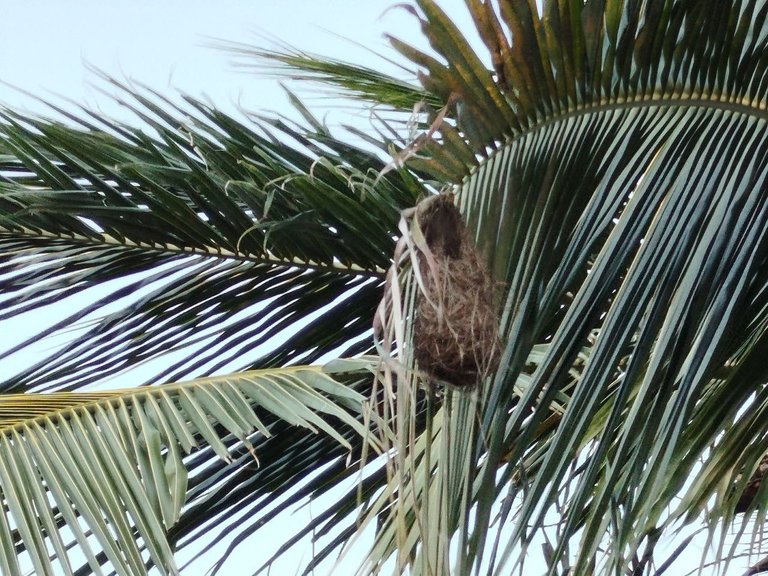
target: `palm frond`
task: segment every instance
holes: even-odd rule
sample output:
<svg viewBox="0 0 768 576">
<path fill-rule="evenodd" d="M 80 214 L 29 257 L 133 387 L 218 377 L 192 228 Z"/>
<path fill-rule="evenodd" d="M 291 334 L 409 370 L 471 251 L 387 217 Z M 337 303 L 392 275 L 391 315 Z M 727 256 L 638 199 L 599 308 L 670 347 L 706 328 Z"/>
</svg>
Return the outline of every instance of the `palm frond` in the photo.
<svg viewBox="0 0 768 576">
<path fill-rule="evenodd" d="M 0 395 L 0 486 L 6 509 L 0 517 L 1 564 L 5 575 L 23 574 L 16 545 L 22 543 L 36 574 L 73 574 L 82 553 L 94 573 L 103 573 L 99 552 L 119 574 L 144 574 L 146 564 L 154 565 L 161 574 L 179 574 L 166 533 L 180 521 L 190 490 L 187 467 L 190 453 L 203 442 L 225 461 L 232 462 L 232 448 L 222 440 L 228 437 L 247 449 L 255 467 L 260 457 L 259 444 L 273 435 L 273 419 L 322 434 L 349 451 L 351 444 L 337 431 L 341 425 L 362 438 L 366 432 L 358 420 L 364 397 L 326 374 L 321 368 L 298 367 L 241 373 L 155 387 L 96 393 L 15 394 Z M 78 554 L 72 555 L 69 540 L 78 544 Z"/>
<path fill-rule="evenodd" d="M 240 68 L 258 73 L 270 73 L 297 80 L 328 84 L 334 88 L 333 96 L 338 98 L 339 88 L 345 95 L 367 103 L 372 103 L 398 111 L 410 111 L 419 106 L 440 107 L 443 102 L 439 97 L 431 94 L 422 87 L 381 72 L 368 66 L 357 65 L 304 52 L 286 46 L 275 50 L 258 49 L 248 44 L 232 43 L 223 43 L 222 47 L 237 57 L 236 65 Z M 401 67 L 403 73 L 415 78 L 417 72 L 403 67 L 402 63 L 396 62 L 378 55 L 384 62 Z"/>
<path fill-rule="evenodd" d="M 101 314 L 110 302 L 123 298 L 127 305 L 107 315 L 63 351 L 5 382 L 5 390 L 80 386 L 98 371 L 102 378 L 167 351 L 193 349 L 160 378 L 178 380 L 205 365 L 274 366 L 293 361 L 311 361 L 354 340 L 369 330 L 365 311 L 377 297 L 377 280 L 386 264 L 399 209 L 411 205 L 425 190 L 423 183 L 405 171 L 390 172 L 371 186 L 387 163 L 375 155 L 324 135 L 306 132 L 280 121 L 247 126 L 192 99 L 189 110 L 174 108 L 167 102 L 136 94 L 134 108 L 157 134 L 116 124 L 67 114 L 79 127 L 5 113 L 1 139 L 14 155 L 0 167 L 2 215 L 4 319 L 82 293 L 89 287 L 124 277 L 126 284 L 88 299 L 46 332 L 16 346 L 9 354 L 23 349 L 40 337 Z M 319 341 L 315 321 L 300 329 L 295 322 L 330 306 L 344 294 L 336 327 L 326 326 Z M 276 353 L 267 345 L 278 333 L 294 342 L 291 353 Z M 215 342 L 210 354 L 197 355 L 201 342 Z M 129 296 L 137 292 L 144 296 L 131 302 Z M 280 308 L 283 321 L 272 321 Z"/>
<path fill-rule="evenodd" d="M 434 54 L 393 38 L 394 49 L 419 70 L 423 91 L 357 67 L 293 52 L 273 54 L 276 63 L 390 107 L 423 101 L 428 115 L 412 145 L 394 148 L 395 162 L 344 144 L 302 108 L 312 132 L 278 121 L 248 128 L 199 103 L 190 102 L 194 117 L 178 129 L 179 113 L 156 95 L 131 104 L 156 134 L 78 119 L 80 131 L 6 112 L 0 139 L 4 240 L 16 255 L 3 261 L 0 281 L 18 295 L 37 277 L 51 276 L 55 290 L 32 288 L 16 311 L 82 290 L 83 280 L 122 278 L 152 270 L 153 294 L 112 320 L 131 329 L 116 334 L 128 354 L 105 366 L 115 374 L 138 353 L 153 359 L 167 338 L 173 350 L 204 343 L 207 310 L 232 312 L 218 273 L 235 280 L 243 272 L 243 301 L 260 289 L 259 306 L 232 328 L 209 333 L 219 347 L 198 359 L 189 354 L 162 377 L 232 365 L 245 349 L 296 328 L 296 336 L 242 365 L 273 365 L 318 358 L 366 334 L 394 243 L 399 212 L 435 188 L 451 187 L 475 243 L 503 292 L 498 305 L 503 346 L 500 369 L 473 394 L 456 391 L 424 400 L 418 378 L 391 398 L 393 410 L 374 423 L 382 437 L 391 439 L 398 475 L 376 468 L 360 494 L 350 492 L 311 527 L 344 528 L 320 557 L 354 537 L 353 511 L 361 506 L 363 524 L 381 521 L 367 567 L 381 566 L 392 556 L 415 573 L 508 573 L 539 542 L 546 541 L 548 570 L 587 574 L 646 570 L 659 540 L 680 524 L 705 523 L 721 559 L 732 557 L 724 535 L 737 524 L 735 547 L 766 518 L 762 487 L 745 522 L 734 517 L 743 492 L 767 449 L 764 421 L 768 207 L 766 203 L 766 4 L 755 1 L 710 4 L 675 0 L 643 2 L 551 0 L 540 10 L 526 0 L 466 0 L 488 54 L 479 56 L 433 0 L 418 0 L 420 18 Z M 89 348 L 102 334 L 92 331 L 67 351 L 51 373 L 56 388 L 83 385 L 107 357 L 107 339 L 89 367 Z M 229 527 L 221 517 L 234 503 L 219 490 L 216 497 L 179 517 L 179 542 L 194 542 L 198 530 Z M 299 448 L 276 474 L 288 482 L 307 470 L 317 449 L 326 463 L 339 455 L 329 443 L 285 433 L 287 423 L 273 422 L 283 435 Z M 398 361 L 409 368 L 418 279 L 413 269 L 395 278 L 406 303 L 399 312 Z M 43 363 L 8 383 L 8 391 L 43 386 L 47 380 Z M 139 337 L 143 326 L 178 310 L 179 318 L 146 340 Z M 102 266 L 65 272 L 56 265 L 59 250 L 80 267 L 95 254 Z M 266 309 L 291 286 L 310 293 L 280 301 L 278 329 Z M 233 472 L 221 484 L 242 494 L 254 484 Z M 198 494 L 207 490 L 220 470 L 207 466 Z M 105 308 L 106 300 L 82 308 L 75 321 Z M 24 273 L 15 269 L 21 253 L 36 263 Z M 383 378 L 382 388 L 407 385 L 405 378 Z M 298 319 L 302 312 L 321 314 L 306 326 Z M 268 283 L 248 290 L 247 277 Z M 248 526 L 235 537 L 242 542 L 255 527 Z M 181 315 L 188 298 L 195 313 Z M 168 285 L 179 298 L 163 299 Z M 322 491 L 324 479 L 307 489 Z M 493 536 L 492 522 L 505 526 Z"/>
<path fill-rule="evenodd" d="M 499 373 L 485 384 L 476 414 L 466 417 L 469 399 L 461 397 L 449 409 L 463 418 L 459 437 L 443 428 L 399 441 L 400 460 L 418 462 L 432 445 L 432 467 L 400 485 L 422 509 L 434 494 L 442 494 L 430 520 L 392 516 L 373 553 L 379 563 L 411 541 L 416 548 L 407 560 L 418 573 L 445 573 L 445 566 L 478 567 L 488 560 L 499 574 L 522 562 L 526 550 L 552 532 L 546 528 L 553 515 L 561 518 L 551 557 L 582 575 L 643 568 L 660 536 L 678 522 L 705 522 L 714 529 L 732 525 L 738 498 L 766 449 L 762 422 L 765 373 L 760 360 L 765 343 L 766 181 L 765 54 L 763 22 L 752 17 L 763 8 L 755 3 L 718 4 L 717 9 L 687 2 L 616 3 L 548 2 L 541 14 L 528 2 L 468 2 L 496 70 L 488 70 L 434 1 L 420 1 L 425 30 L 438 57 L 427 56 L 400 42 L 395 47 L 425 70 L 425 87 L 457 107 L 455 121 L 447 119 L 429 144 L 429 165 L 441 169 L 454 164 L 456 146 L 465 146 L 477 158 L 450 172 L 462 211 L 505 294 L 500 310 L 505 348 Z M 462 547 L 448 563 L 419 564 L 418 554 L 434 555 L 429 532 L 446 517 L 465 518 L 472 514 L 474 525 L 449 524 L 443 538 L 457 538 Z M 456 453 L 440 451 L 444 445 L 467 447 L 474 444 L 474 463 L 464 472 L 475 481 L 469 499 L 442 489 L 455 468 Z M 488 556 L 489 528 L 495 514 L 512 528 Z M 766 505 L 757 501 L 757 531 Z M 449 419 L 446 405 L 433 418 Z"/>
<path fill-rule="evenodd" d="M 370 312 L 380 297 L 382 269 L 387 263 L 400 208 L 409 206 L 430 189 L 416 174 L 401 169 L 379 176 L 388 161 L 376 151 L 362 149 L 330 135 L 277 119 L 236 120 L 192 98 L 180 107 L 147 90 L 124 87 L 125 101 L 147 124 L 141 129 L 108 121 L 86 110 L 54 109 L 67 124 L 3 111 L 0 144 L 5 154 L 0 172 L 0 278 L 4 320 L 23 319 L 26 312 L 52 312 L 31 336 L 2 353 L 4 392 L 102 389 L 114 382 L 155 384 L 239 370 L 309 362 L 344 352 L 359 354 L 370 350 Z M 231 509 L 259 511 L 265 498 L 284 496 L 284 507 L 329 489 L 311 475 L 327 466 L 340 477 L 349 476 L 344 447 L 336 441 L 291 425 L 292 420 L 267 417 L 272 436 L 254 435 L 248 439 L 268 463 L 254 471 L 250 454 L 237 439 L 223 440 L 236 464 L 222 462 L 213 448 L 204 446 L 189 459 L 189 493 L 180 517 L 168 530 L 169 545 L 176 550 L 193 546 L 208 534 L 221 529 L 244 540 L 260 523 L 231 527 Z M 48 340 L 50 349 L 37 361 L 15 371 L 12 362 Z M 362 442 L 358 433 L 346 428 L 337 433 L 359 453 Z M 355 380 L 348 384 L 363 395 L 371 380 Z M 29 543 L 16 533 L 12 545 L 21 550 Z M 310 488 L 293 489 L 311 477 Z"/>
</svg>

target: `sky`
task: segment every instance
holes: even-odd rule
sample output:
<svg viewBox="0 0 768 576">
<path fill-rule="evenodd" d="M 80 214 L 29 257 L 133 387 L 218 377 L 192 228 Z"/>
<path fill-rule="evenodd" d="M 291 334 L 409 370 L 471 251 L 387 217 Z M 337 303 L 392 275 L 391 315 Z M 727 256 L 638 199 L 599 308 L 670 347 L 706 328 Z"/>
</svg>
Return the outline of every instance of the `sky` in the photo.
<svg viewBox="0 0 768 576">
<path fill-rule="evenodd" d="M 123 113 L 101 91 L 105 87 L 87 67 L 91 66 L 118 78 L 138 81 L 164 92 L 180 91 L 209 99 L 223 110 L 239 105 L 255 110 L 281 110 L 287 102 L 275 79 L 236 69 L 232 54 L 210 47 L 217 40 L 243 42 L 263 47 L 270 46 L 271 39 L 314 53 L 381 66 L 382 62 L 355 42 L 375 52 L 388 51 L 384 31 L 423 45 L 416 20 L 403 8 L 392 8 L 393 0 L 278 0 L 165 0 L 161 3 L 147 0 L 74 0 L 68 3 L 51 0 L 3 0 L 3 16 L 0 20 L 0 94 L 0 103 L 37 111 L 43 108 L 27 95 L 14 90 L 14 86 L 46 99 L 59 95 L 118 116 Z M 467 20 L 462 0 L 450 0 L 444 4 L 451 14 L 459 14 Z"/>
<path fill-rule="evenodd" d="M 182 93 L 209 100 L 218 108 L 237 115 L 240 109 L 291 114 L 286 96 L 275 78 L 236 68 L 232 54 L 212 46 L 219 42 L 241 42 L 260 47 L 273 47 L 279 42 L 309 52 L 369 65 L 393 73 L 373 52 L 394 55 L 383 36 L 385 31 L 425 49 L 416 19 L 402 8 L 391 9 L 395 0 L 165 0 L 161 2 L 146 0 L 0 0 L 0 105 L 39 114 L 52 114 L 36 97 L 73 109 L 82 104 L 113 118 L 135 123 L 135 118 L 108 96 L 111 88 L 92 71 L 97 69 L 119 80 L 141 83 L 167 96 Z M 261 532 L 234 553 L 220 574 L 227 576 L 252 573 L 293 532 L 307 522 L 320 505 L 310 503 Z M 311 558 L 312 547 L 306 542 L 273 568 L 272 574 L 292 575 Z M 328 100 L 317 101 L 319 115 L 328 114 L 332 120 L 365 126 L 369 116 L 363 112 L 349 118 L 350 110 L 336 110 Z M 10 347 L 13 343 L 1 340 L 11 333 L 20 339 L 36 327 L 25 317 L 13 325 L 5 323 L 0 333 L 0 350 Z M 207 558 L 182 571 L 185 576 L 203 576 L 228 543 L 224 537 Z M 453 16 L 468 23 L 463 0 L 448 0 L 441 5 Z M 334 575 L 352 573 L 360 558 L 352 554 L 342 566 L 333 570 Z M 177 556 L 182 566 L 193 550 L 183 551 Z M 329 573 L 330 564 L 317 573 Z M 26 359 L 16 355 L 18 363 Z"/>
</svg>

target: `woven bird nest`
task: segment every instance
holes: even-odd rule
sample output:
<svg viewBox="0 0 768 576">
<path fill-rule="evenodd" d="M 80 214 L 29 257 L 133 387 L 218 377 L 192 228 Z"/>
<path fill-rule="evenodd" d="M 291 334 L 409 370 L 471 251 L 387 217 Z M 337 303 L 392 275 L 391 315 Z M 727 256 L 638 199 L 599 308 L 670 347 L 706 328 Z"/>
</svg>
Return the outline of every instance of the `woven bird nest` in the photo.
<svg viewBox="0 0 768 576">
<path fill-rule="evenodd" d="M 768 455 L 764 455 L 759 463 L 757 468 L 752 474 L 742 492 L 735 507 L 735 514 L 747 512 L 752 505 L 758 493 L 763 482 L 768 474 Z"/>
<path fill-rule="evenodd" d="M 434 379 L 459 387 L 473 387 L 498 367 L 500 353 L 497 316 L 494 306 L 494 284 L 470 240 L 460 213 L 449 196 L 441 195 L 429 198 L 418 206 L 415 212 L 415 229 L 420 230 L 421 238 L 414 238 L 422 290 L 417 295 L 412 344 L 414 356 L 418 369 Z"/>
</svg>

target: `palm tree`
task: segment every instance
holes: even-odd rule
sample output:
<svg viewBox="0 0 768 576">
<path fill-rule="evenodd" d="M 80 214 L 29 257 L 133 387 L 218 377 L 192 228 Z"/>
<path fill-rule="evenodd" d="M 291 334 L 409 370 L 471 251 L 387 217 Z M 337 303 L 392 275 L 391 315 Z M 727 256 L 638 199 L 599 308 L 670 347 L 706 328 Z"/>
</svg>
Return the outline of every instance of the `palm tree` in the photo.
<svg viewBox="0 0 768 576">
<path fill-rule="evenodd" d="M 139 130 L 82 110 L 53 108 L 66 123 L 3 110 L 0 125 L 0 287 L 3 321 L 67 301 L 69 313 L 2 354 L 2 361 L 46 336 L 69 335 L 64 345 L 16 374 L 4 374 L 0 450 L 0 571 L 21 574 L 20 557 L 37 573 L 178 574 L 174 554 L 213 534 L 228 533 L 234 547 L 307 495 L 325 507 L 279 554 L 308 534 L 325 538 L 307 569 L 354 541 L 369 524 L 377 531 L 360 570 L 429 574 L 508 573 L 541 556 L 550 574 L 662 574 L 690 540 L 684 529 L 703 527 L 724 569 L 746 543 L 758 551 L 768 488 L 757 475 L 768 447 L 764 351 L 768 351 L 767 24 L 768 5 L 758 2 L 551 0 L 538 12 L 534 2 L 466 0 L 489 57 L 476 55 L 463 35 L 432 0 L 418 0 L 416 13 L 435 53 L 427 54 L 393 37 L 392 46 L 418 71 L 419 86 L 361 67 L 291 51 L 267 53 L 234 46 L 240 54 L 334 86 L 389 115 L 377 132 L 335 135 L 296 100 L 305 123 L 259 117 L 245 123 L 191 98 L 183 106 L 141 87 L 120 87 L 122 99 L 145 123 Z M 142 365 L 153 375 L 130 389 L 110 390 L 110 380 Z M 447 312 L 454 297 L 474 303 L 462 322 Z M 437 310 L 438 338 L 426 338 L 425 318 Z M 450 346 L 464 367 L 460 373 L 446 369 Z M 662 559 L 655 547 L 667 538 L 677 547 Z M 340 498 L 321 496 L 360 477 Z M 417 127 L 415 138 L 404 136 L 403 122 Z"/>
</svg>

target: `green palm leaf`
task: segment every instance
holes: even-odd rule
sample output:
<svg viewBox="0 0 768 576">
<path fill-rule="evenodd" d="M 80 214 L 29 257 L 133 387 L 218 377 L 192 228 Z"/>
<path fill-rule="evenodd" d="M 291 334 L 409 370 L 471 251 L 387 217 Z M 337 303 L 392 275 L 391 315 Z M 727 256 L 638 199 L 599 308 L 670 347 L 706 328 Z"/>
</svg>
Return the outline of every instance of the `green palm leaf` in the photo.
<svg viewBox="0 0 768 576">
<path fill-rule="evenodd" d="M 387 163 L 378 154 L 352 146 L 329 135 L 272 119 L 245 124 L 193 100 L 183 109 L 145 91 L 131 104 L 152 128 L 154 134 L 94 117 L 84 110 L 78 116 L 60 109 L 71 124 L 28 118 L 5 110 L 0 141 L 9 152 L 0 171 L 3 319 L 23 318 L 26 311 L 54 310 L 34 335 L 3 352 L 0 361 L 10 362 L 47 339 L 66 342 L 17 373 L 4 374 L 3 391 L 101 389 L 115 377 L 132 384 L 172 382 L 204 375 L 314 361 L 338 352 L 359 353 L 369 350 L 370 312 L 380 297 L 381 266 L 386 266 L 399 208 L 410 205 L 428 189 L 415 174 L 400 170 L 375 179 Z M 324 493 L 323 478 L 310 475 L 326 466 L 340 476 L 350 475 L 345 450 L 337 441 L 295 428 L 291 420 L 265 416 L 273 436 L 253 435 L 248 439 L 265 462 L 254 471 L 251 456 L 235 439 L 223 440 L 237 463 L 227 466 L 209 446 L 187 459 L 190 483 L 182 516 L 167 529 L 171 548 L 184 549 L 214 530 L 246 534 L 251 526 L 229 526 L 232 507 L 258 509 L 265 498 L 287 495 L 287 507 L 307 494 L 291 488 L 309 477 L 310 492 Z M 358 451 L 362 441 L 359 434 L 347 429 L 338 433 Z M 354 381 L 355 390 L 363 394 L 371 381 Z M 53 305 L 67 300 L 67 315 Z"/>
<path fill-rule="evenodd" d="M 418 231 L 397 228 L 399 212 L 440 187 L 453 191 L 475 244 L 500 288 L 501 367 L 473 392 L 422 393 L 431 386 L 413 366 L 415 303 L 422 285 L 417 266 L 396 260 L 398 274 L 390 277 L 394 342 L 380 372 L 372 405 L 392 408 L 369 416 L 391 459 L 333 504 L 306 531 L 340 529 L 342 534 L 319 551 L 317 560 L 353 539 L 358 527 L 377 521 L 377 537 L 362 571 L 377 571 L 390 559 L 415 574 L 507 573 L 543 542 L 549 574 L 646 573 L 658 542 L 681 525 L 705 524 L 725 565 L 753 530 L 758 533 L 766 513 L 763 487 L 745 519 L 735 517 L 736 504 L 768 446 L 764 427 L 768 210 L 766 203 L 766 43 L 764 3 L 629 2 L 552 0 L 539 11 L 533 2 L 466 0 L 488 54 L 479 56 L 434 1 L 419 0 L 419 14 L 433 54 L 393 38 L 394 48 L 418 70 L 423 90 L 364 68 L 284 50 L 272 61 L 406 114 L 416 107 L 428 115 L 410 144 L 393 132 L 366 136 L 368 143 L 393 152 L 394 162 L 338 140 L 302 107 L 309 128 L 263 119 L 248 127 L 194 100 L 181 109 L 149 92 L 135 89 L 130 105 L 151 129 L 152 135 L 82 113 L 75 128 L 5 112 L 0 138 L 2 254 L 0 281 L 9 317 L 118 278 L 122 283 L 40 334 L 105 314 L 57 354 L 9 379 L 6 391 L 79 388 L 172 350 L 182 358 L 157 372 L 155 382 L 225 370 L 313 361 L 333 352 L 369 352 L 369 330 L 397 234 L 418 247 Z M 276 441 L 250 437 L 257 453 L 288 454 L 268 469 L 281 481 L 252 491 L 248 504 L 287 493 L 286 485 L 329 462 L 335 466 L 306 487 L 315 497 L 350 475 L 339 463 L 338 440 L 291 432 L 290 418 L 267 423 Z M 237 499 L 268 475 L 246 478 L 213 462 L 213 446 L 188 461 L 201 474 L 169 536 L 184 547 L 206 530 L 232 528 L 223 517 Z M 10 542 L 41 549 L 33 534 L 9 533 Z M 234 536 L 237 544 L 256 530 L 257 519 Z M 225 478 L 211 499 L 199 498 L 221 475 Z M 176 518 L 176 508 L 167 506 L 157 517 Z M 369 395 L 371 381 L 353 385 Z M 107 305 L 126 297 L 116 313 Z M 22 507 L 13 516 L 31 517 Z"/>
<path fill-rule="evenodd" d="M 186 354 L 197 361 L 185 373 L 214 361 L 223 366 L 292 327 L 299 318 L 327 306 L 342 294 L 354 291 L 325 344 L 318 340 L 314 323 L 290 336 L 296 345 L 289 356 L 262 348 L 260 365 L 278 365 L 302 356 L 311 347 L 307 362 L 356 338 L 368 329 L 368 322 L 358 319 L 377 293 L 376 280 L 386 265 L 398 209 L 411 204 L 425 188 L 407 172 L 393 173 L 370 186 L 385 163 L 374 154 L 347 145 L 326 135 L 301 132 L 283 123 L 247 127 L 195 101 L 184 125 L 148 98 L 139 96 L 136 110 L 159 135 L 150 139 L 142 131 L 106 122 L 102 130 L 81 119 L 82 130 L 43 120 L 26 119 L 6 111 L 2 140 L 15 154 L 3 167 L 5 183 L 2 189 L 5 270 L 2 289 L 11 305 L 5 307 L 3 318 L 77 294 L 90 286 L 122 277 L 128 282 L 62 320 L 50 332 L 96 314 L 110 302 L 140 290 L 148 296 L 104 318 L 84 336 L 70 343 L 54 362 L 67 375 L 56 385 L 49 358 L 7 382 L 6 389 L 39 388 L 43 369 L 47 388 L 76 385 L 93 376 L 96 365 L 103 378 L 137 359 L 143 361 L 167 351 L 187 348 L 214 337 L 220 346 L 207 355 Z M 250 312 L 233 325 L 205 330 L 202 310 L 215 319 Z M 273 302 L 270 312 L 283 308 L 283 322 L 263 322 L 268 314 L 260 302 Z M 145 331 L 161 317 L 175 319 L 160 330 Z M 119 325 L 123 346 L 104 334 Z M 30 282 L 29 270 L 50 281 L 37 287 Z M 297 141 L 296 149 L 282 144 L 272 132 Z M 28 269 L 14 266 L 11 259 L 30 258 Z M 259 357 L 253 354 L 241 367 L 252 365 Z M 22 349 L 38 336 L 8 352 Z M 64 369 L 75 362 L 79 369 Z M 219 353 L 225 344 L 229 355 Z"/>
<path fill-rule="evenodd" d="M 392 510 L 370 559 L 377 566 L 396 551 L 418 573 L 460 573 L 483 562 L 496 504 L 501 506 L 501 522 L 511 522 L 511 536 L 495 545 L 491 565 L 504 574 L 506 563 L 548 534 L 548 518 L 560 517 L 550 570 L 562 563 L 583 574 L 645 569 L 660 535 L 681 519 L 729 527 L 743 487 L 765 451 L 762 394 L 765 372 L 759 367 L 765 334 L 766 183 L 762 21 L 752 15 L 762 7 L 754 3 L 710 6 L 680 2 L 622 3 L 548 2 L 541 14 L 527 2 L 468 2 L 495 69 L 490 72 L 435 2 L 419 1 L 426 33 L 439 59 L 399 42 L 394 45 L 407 57 L 425 69 L 424 85 L 447 105 L 457 104 L 454 120 L 444 119 L 416 165 L 454 181 L 459 204 L 506 295 L 499 308 L 506 345 L 501 371 L 485 385 L 477 402 L 456 392 L 434 419 L 457 415 L 460 425 L 412 439 L 400 437 L 400 475 L 390 479 L 404 494 L 422 495 L 404 505 L 407 512 L 437 501 L 427 519 Z M 469 494 L 454 483 L 457 462 L 470 462 L 464 477 L 475 482 Z M 438 548 L 454 536 L 461 547 L 453 558 Z M 480 158 L 456 167 L 462 146 Z M 766 506 L 758 500 L 757 530 Z M 720 558 L 733 556 L 720 540 Z M 413 473 L 409 462 L 421 463 L 425 470 Z M 442 543 L 431 534 L 442 529 Z"/>
<path fill-rule="evenodd" d="M 231 450 L 222 440 L 229 436 L 247 448 L 256 464 L 259 456 L 248 438 L 273 436 L 273 428 L 265 414 L 314 433 L 323 433 L 348 450 L 352 447 L 338 429 L 342 425 L 361 437 L 366 433 L 354 415 L 360 413 L 363 397 L 317 368 L 300 367 L 247 372 L 168 385 L 98 393 L 9 394 L 1 396 L 0 484 L 6 509 L 0 518 L 3 574 L 22 574 L 15 543 L 22 543 L 37 574 L 74 574 L 73 562 L 62 534 L 64 526 L 94 572 L 102 573 L 99 550 L 118 574 L 143 574 L 147 561 L 164 574 L 179 574 L 166 534 L 179 520 L 187 500 L 188 480 L 185 458 L 202 443 L 210 446 L 222 460 L 232 462 Z M 353 378 L 367 379 L 363 373 Z M 146 548 L 148 560 L 141 555 Z"/>
</svg>

